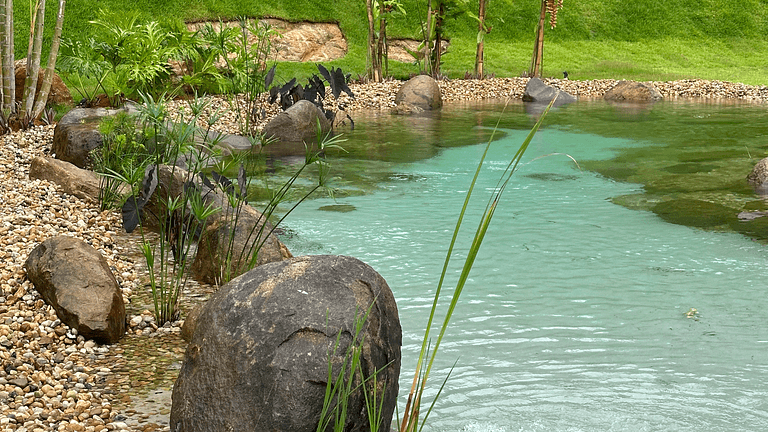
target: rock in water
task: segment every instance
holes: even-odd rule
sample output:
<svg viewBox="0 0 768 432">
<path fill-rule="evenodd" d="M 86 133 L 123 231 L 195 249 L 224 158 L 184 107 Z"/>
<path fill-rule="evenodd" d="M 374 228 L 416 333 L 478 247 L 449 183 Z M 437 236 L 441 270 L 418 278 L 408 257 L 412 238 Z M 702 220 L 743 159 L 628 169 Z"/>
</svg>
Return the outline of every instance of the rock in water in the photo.
<svg viewBox="0 0 768 432">
<path fill-rule="evenodd" d="M 531 78 L 526 85 L 522 100 L 526 102 L 540 103 L 545 105 L 550 103 L 553 98 L 557 96 L 554 106 L 559 106 L 577 101 L 576 97 L 566 92 L 545 84 L 543 81 L 538 78 Z"/>
<path fill-rule="evenodd" d="M 661 100 L 663 98 L 659 91 L 652 85 L 639 82 L 622 80 L 604 94 L 604 100 L 620 102 L 622 101 L 633 102 L 648 102 Z"/>
<path fill-rule="evenodd" d="M 397 114 L 411 114 L 440 109 L 443 105 L 441 92 L 438 83 L 432 78 L 425 75 L 418 75 L 403 84 L 396 95 L 394 102 L 396 106 L 392 109 L 392 113 Z"/>
<path fill-rule="evenodd" d="M 105 258 L 97 251 L 82 240 L 63 235 L 45 240 L 32 251 L 24 264 L 28 276 L 43 299 L 55 309 L 57 315 L 62 322 L 75 329 L 85 338 L 108 344 L 117 342 L 125 332 L 125 308 L 120 288 Z"/>
<path fill-rule="evenodd" d="M 265 125 L 263 133 L 266 138 L 273 137 L 282 143 L 308 142 L 308 143 L 317 141 L 318 127 L 319 122 L 322 135 L 328 133 L 331 129 L 331 124 L 322 111 L 312 103 L 306 100 L 299 100 L 285 111 L 277 115 Z M 304 147 L 302 146 L 298 154 L 304 154 Z"/>
<path fill-rule="evenodd" d="M 753 168 L 753 169 L 747 177 L 747 181 L 754 189 L 757 194 L 763 196 L 768 196 L 768 158 L 763 158 Z"/>
<path fill-rule="evenodd" d="M 356 317 L 370 311 L 362 331 L 361 368 L 366 377 L 377 371 L 378 400 L 384 400 L 381 429 L 388 432 L 396 401 L 400 365 L 401 329 L 394 297 L 385 280 L 369 266 L 354 258 L 339 256 L 305 256 L 259 266 L 233 280 L 218 291 L 201 311 L 178 378 L 174 386 L 170 423 L 171 432 L 224 431 L 266 431 L 311 432 L 316 430 L 321 411 L 328 378 L 329 354 L 336 374 L 355 334 Z M 363 431 L 369 428 L 364 396 L 358 389 L 350 396 L 345 431 Z M 337 337 L 339 345 L 334 356 Z"/>
</svg>

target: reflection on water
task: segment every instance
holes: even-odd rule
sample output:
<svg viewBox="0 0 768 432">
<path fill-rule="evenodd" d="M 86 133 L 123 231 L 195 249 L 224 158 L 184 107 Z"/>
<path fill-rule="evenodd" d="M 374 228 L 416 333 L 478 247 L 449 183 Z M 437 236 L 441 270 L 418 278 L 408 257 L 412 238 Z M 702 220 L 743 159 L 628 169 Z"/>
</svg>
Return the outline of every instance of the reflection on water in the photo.
<svg viewBox="0 0 768 432">
<path fill-rule="evenodd" d="M 755 107 L 660 104 L 639 114 L 643 120 L 633 124 L 625 113 L 603 104 L 579 104 L 554 112 L 536 138 L 497 211 L 433 372 L 432 395 L 455 360 L 459 361 L 426 429 L 437 431 L 768 431 L 768 301 L 764 282 L 768 277 L 765 246 L 733 231 L 731 219 L 746 207 L 760 207 L 749 189 L 735 184 L 755 162 L 726 137 L 734 136 L 756 156 L 768 127 L 751 127 L 757 116 Z M 471 134 L 487 133 L 487 128 L 450 132 L 459 118 L 485 126 L 492 125 L 501 107 L 448 109 L 430 128 L 447 129 L 417 146 L 416 156 L 407 152 L 407 143 L 383 143 L 403 154 L 392 155 L 375 140 L 407 125 L 407 118 L 355 120 L 369 130 L 392 128 L 371 140 L 368 133 L 349 137 L 356 153 L 347 163 L 357 166 L 368 152 L 381 163 L 373 193 L 337 200 L 321 199 L 302 204 L 285 222 L 291 236 L 285 240 L 293 253 L 331 253 L 355 256 L 369 263 L 384 276 L 396 295 L 404 332 L 402 388 L 407 389 L 451 231 L 482 148 Z M 506 135 L 493 145 L 468 217 L 471 230 L 507 161 L 523 138 L 531 121 L 520 105 L 512 107 L 502 123 Z M 322 211 L 326 205 L 354 208 L 354 212 Z M 449 287 L 458 276 L 458 263 L 450 273 Z M 533 159 L 551 153 L 567 153 L 580 163 L 561 155 Z M 697 208 L 688 219 L 680 208 Z M 470 240 L 462 239 L 457 250 L 465 250 Z"/>
</svg>

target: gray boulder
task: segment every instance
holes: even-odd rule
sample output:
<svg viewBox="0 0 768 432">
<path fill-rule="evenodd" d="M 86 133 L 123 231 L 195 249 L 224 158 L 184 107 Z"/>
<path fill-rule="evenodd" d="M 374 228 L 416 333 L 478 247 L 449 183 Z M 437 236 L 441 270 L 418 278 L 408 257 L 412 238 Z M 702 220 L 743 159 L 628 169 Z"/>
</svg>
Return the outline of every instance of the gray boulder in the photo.
<svg viewBox="0 0 768 432">
<path fill-rule="evenodd" d="M 117 342 L 125 332 L 126 315 L 121 290 L 111 271 L 105 258 L 96 250 L 82 240 L 67 236 L 58 236 L 45 241 L 32 250 L 25 263 L 25 269 L 29 278 L 45 302 L 52 306 L 61 321 L 77 331 L 85 338 L 108 344 Z"/>
<path fill-rule="evenodd" d="M 397 395 L 400 365 L 401 329 L 394 297 L 385 280 L 369 266 L 354 258 L 339 256 L 306 256 L 260 266 L 232 281 L 212 296 L 201 312 L 173 391 L 170 425 L 171 432 L 216 431 L 266 431 L 311 432 L 316 430 L 323 402 L 328 376 L 329 355 L 336 374 L 355 333 L 356 316 L 371 308 L 362 331 L 361 368 L 366 377 L 377 371 L 377 396 L 383 403 L 381 431 L 389 431 Z M 358 390 L 350 396 L 345 431 L 369 431 L 364 395 Z M 336 354 L 331 354 L 341 334 Z"/>
<path fill-rule="evenodd" d="M 306 100 L 300 100 L 285 111 L 277 115 L 265 125 L 263 133 L 266 138 L 274 137 L 281 143 L 288 143 L 317 142 L 317 136 L 318 120 L 323 134 L 328 133 L 331 129 L 331 124 L 320 109 L 312 103 Z M 301 145 L 301 149 L 305 148 Z"/>
<path fill-rule="evenodd" d="M 120 111 L 101 108 L 75 108 L 63 116 L 55 126 L 52 148 L 52 154 L 58 159 L 69 162 L 80 168 L 88 168 L 91 164 L 90 151 L 101 146 L 103 142 L 102 136 L 98 129 L 99 124 L 104 117 L 114 115 Z"/>
<path fill-rule="evenodd" d="M 522 99 L 525 102 L 530 102 L 545 105 L 549 104 L 555 96 L 558 96 L 553 106 L 560 106 L 577 101 L 576 97 L 554 87 L 546 84 L 539 78 L 530 78 L 527 84 Z"/>
<path fill-rule="evenodd" d="M 392 110 L 392 114 L 413 114 L 425 111 L 440 109 L 443 105 L 441 93 L 439 86 L 433 78 L 426 75 L 419 75 L 412 78 L 403 84 L 396 95 L 394 102 L 396 106 Z"/>
<path fill-rule="evenodd" d="M 621 101 L 632 102 L 648 102 L 661 100 L 663 97 L 653 85 L 645 83 L 633 81 L 628 81 L 622 80 L 604 94 L 604 99 L 608 101 L 623 102 Z"/>
</svg>

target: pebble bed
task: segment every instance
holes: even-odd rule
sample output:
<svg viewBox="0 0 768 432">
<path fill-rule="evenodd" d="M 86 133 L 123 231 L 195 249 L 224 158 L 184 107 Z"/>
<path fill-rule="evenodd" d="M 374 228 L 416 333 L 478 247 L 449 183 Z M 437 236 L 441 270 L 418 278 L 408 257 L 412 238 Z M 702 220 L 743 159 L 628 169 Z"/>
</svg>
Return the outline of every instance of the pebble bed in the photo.
<svg viewBox="0 0 768 432">
<path fill-rule="evenodd" d="M 146 271 L 138 252 L 138 237 L 121 232 L 119 212 L 98 212 L 96 203 L 64 194 L 51 182 L 28 179 L 31 158 L 50 153 L 54 126 L 45 126 L 0 137 L 0 212 L 0 379 L 0 430 L 21 432 L 126 430 L 133 431 L 168 430 L 167 418 L 170 407 L 168 391 L 177 374 L 186 344 L 179 337 L 181 321 L 158 328 L 148 307 L 151 301 L 144 285 Z M 128 315 L 128 334 L 118 344 L 101 346 L 78 335 L 59 320 L 52 308 L 45 303 L 25 276 L 23 265 L 30 251 L 45 239 L 62 234 L 82 238 L 106 257 L 122 289 Z M 665 98 L 727 98 L 768 102 L 768 87 L 756 87 L 716 81 L 687 80 L 653 83 Z M 528 80 L 524 78 L 498 78 L 500 79 L 439 81 L 444 101 L 520 98 Z M 357 98 L 340 97 L 338 103 L 349 112 L 361 109 L 390 109 L 401 82 L 389 81 L 382 83 L 349 85 Z M 618 81 L 612 80 L 574 81 L 552 79 L 544 81 L 579 97 L 599 98 Z M 193 284 L 185 294 L 183 311 L 203 300 L 213 291 L 212 287 Z M 230 110 L 213 128 L 222 132 L 237 133 L 237 119 Z M 159 389 L 163 396 L 154 405 L 144 403 L 147 391 Z M 260 129 L 268 118 L 278 113 L 278 107 L 264 105 L 265 118 L 258 124 Z M 215 108 L 226 106 L 226 99 L 213 96 L 211 106 Z M 173 102 L 171 108 L 177 112 L 182 109 L 184 102 Z"/>
</svg>

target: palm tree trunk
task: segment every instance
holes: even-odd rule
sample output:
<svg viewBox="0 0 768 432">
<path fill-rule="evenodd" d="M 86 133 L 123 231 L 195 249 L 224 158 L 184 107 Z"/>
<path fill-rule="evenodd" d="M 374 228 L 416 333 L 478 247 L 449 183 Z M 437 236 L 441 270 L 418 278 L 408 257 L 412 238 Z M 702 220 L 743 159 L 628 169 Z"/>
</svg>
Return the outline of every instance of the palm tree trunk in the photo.
<svg viewBox="0 0 768 432">
<path fill-rule="evenodd" d="M 31 118 L 38 119 L 42 113 L 46 105 L 53 79 L 54 71 L 58 53 L 62 31 L 65 5 L 66 0 L 59 0 L 59 7 L 51 47 L 41 88 L 38 98 L 33 110 Z"/>
<path fill-rule="evenodd" d="M 30 122 L 32 119 L 31 115 L 34 102 L 40 65 L 40 60 L 42 48 L 42 43 L 44 23 L 45 0 L 38 0 L 35 19 L 31 22 L 30 37 L 30 45 L 28 51 L 29 55 L 27 59 L 27 71 L 24 92 L 24 113 L 28 117 L 24 120 Z"/>
<path fill-rule="evenodd" d="M 13 0 L 7 0 L 6 12 L 7 14 L 7 24 L 6 28 L 9 48 L 8 55 L 8 63 L 5 64 L 5 67 L 10 68 L 10 84 L 9 86 L 11 102 L 11 113 L 17 113 L 17 107 L 15 99 L 16 86 L 15 73 L 15 29 L 13 7 Z"/>
</svg>

